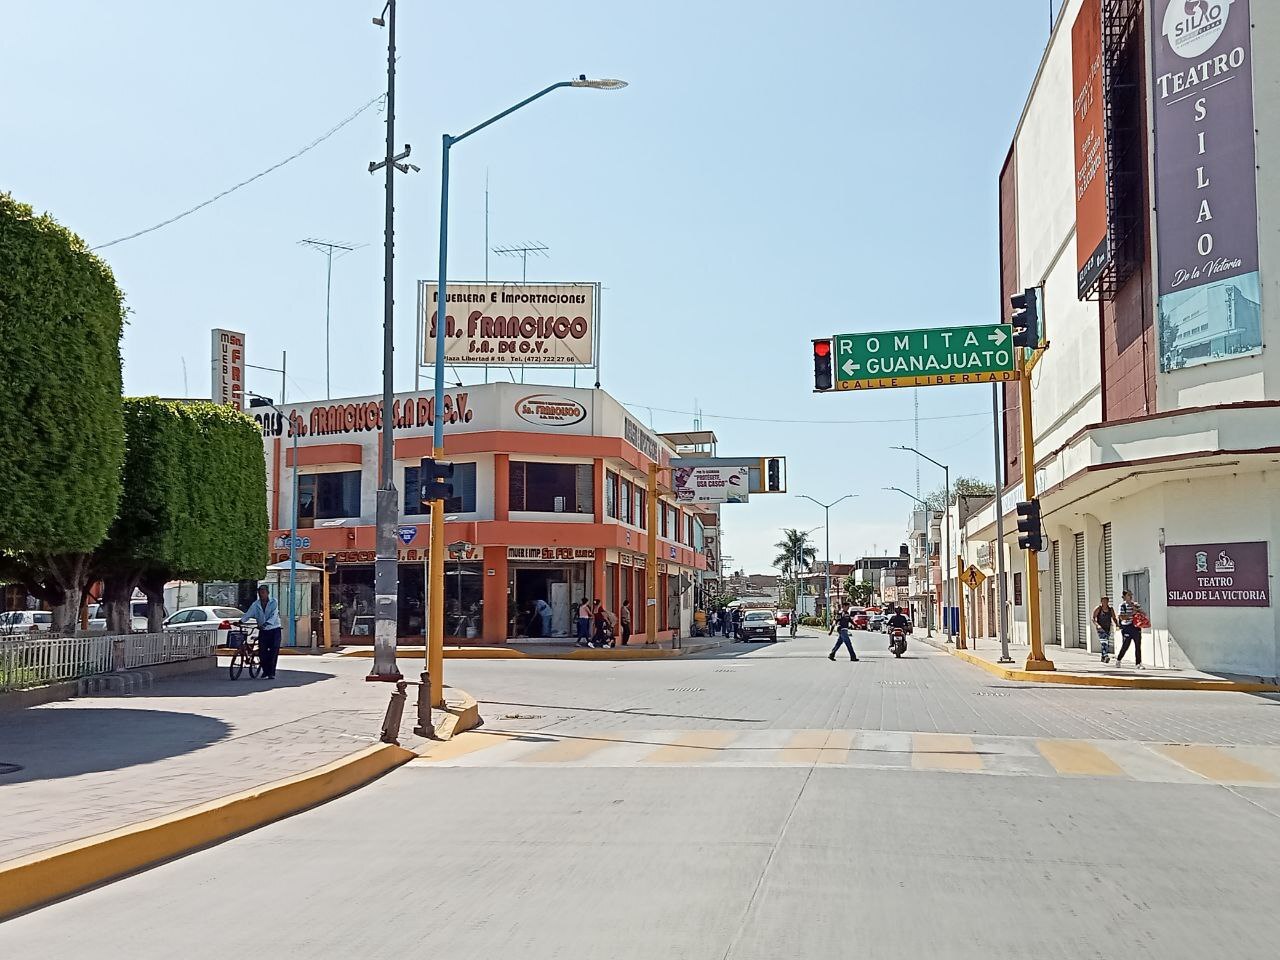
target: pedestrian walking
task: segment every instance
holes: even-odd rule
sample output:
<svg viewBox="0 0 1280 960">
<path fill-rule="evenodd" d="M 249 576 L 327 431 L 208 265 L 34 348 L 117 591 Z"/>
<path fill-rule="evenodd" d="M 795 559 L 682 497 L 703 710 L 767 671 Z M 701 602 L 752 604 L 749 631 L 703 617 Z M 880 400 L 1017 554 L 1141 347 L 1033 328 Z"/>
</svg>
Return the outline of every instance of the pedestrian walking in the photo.
<svg viewBox="0 0 1280 960">
<path fill-rule="evenodd" d="M 551 633 L 552 609 L 545 599 L 540 598 L 535 601 L 534 608 L 534 612 L 538 619 L 542 637 L 549 637 Z"/>
<path fill-rule="evenodd" d="M 605 608 L 598 598 L 593 601 L 594 612 L 593 616 L 595 629 L 591 644 L 598 647 L 604 647 L 607 642 L 607 620 Z"/>
<path fill-rule="evenodd" d="M 729 613 L 727 607 L 722 607 L 720 611 L 720 624 L 722 633 L 725 638 L 730 637 L 730 622 Z"/>
<path fill-rule="evenodd" d="M 267 586 L 261 584 L 257 591 L 257 597 L 243 617 L 243 621 L 253 621 L 259 625 L 258 647 L 263 679 L 275 679 L 281 640 L 281 624 L 278 600 L 272 597 Z"/>
<path fill-rule="evenodd" d="M 859 661 L 857 657 L 851 642 L 852 618 L 848 612 L 843 612 L 833 621 L 829 631 L 829 635 L 838 630 L 837 640 L 829 655 L 829 660 L 835 660 L 837 650 L 843 645 L 849 652 L 851 662 Z"/>
<path fill-rule="evenodd" d="M 592 617 L 592 612 L 589 599 L 583 597 L 578 607 L 576 646 L 585 646 L 589 645 Z"/>
<path fill-rule="evenodd" d="M 1092 615 L 1092 621 L 1096 628 L 1101 650 L 1101 663 L 1109 663 L 1111 658 L 1113 629 L 1116 619 L 1116 610 L 1110 606 L 1109 596 L 1102 596 Z"/>
<path fill-rule="evenodd" d="M 1118 611 L 1118 617 L 1122 639 L 1120 650 L 1116 657 L 1117 666 L 1121 665 L 1124 656 L 1132 643 L 1134 650 L 1135 665 L 1137 669 L 1143 669 L 1141 639 L 1141 622 L 1146 616 L 1134 599 L 1131 591 L 1125 590 L 1122 595 L 1122 602 Z"/>
<path fill-rule="evenodd" d="M 619 618 L 621 634 L 621 646 L 627 646 L 632 633 L 632 617 L 629 600 L 624 600 L 619 611 Z"/>
</svg>

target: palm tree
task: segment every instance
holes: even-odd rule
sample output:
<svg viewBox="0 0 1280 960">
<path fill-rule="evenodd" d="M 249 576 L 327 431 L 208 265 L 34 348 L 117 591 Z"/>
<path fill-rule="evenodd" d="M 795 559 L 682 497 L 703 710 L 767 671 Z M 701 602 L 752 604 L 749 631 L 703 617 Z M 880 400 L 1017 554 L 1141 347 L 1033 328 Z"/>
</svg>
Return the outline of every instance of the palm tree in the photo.
<svg viewBox="0 0 1280 960">
<path fill-rule="evenodd" d="M 787 528 L 782 531 L 784 537 L 774 545 L 780 551 L 773 564 L 784 577 L 791 577 L 813 569 L 816 558 L 816 548 L 810 544 L 808 532 Z"/>
</svg>

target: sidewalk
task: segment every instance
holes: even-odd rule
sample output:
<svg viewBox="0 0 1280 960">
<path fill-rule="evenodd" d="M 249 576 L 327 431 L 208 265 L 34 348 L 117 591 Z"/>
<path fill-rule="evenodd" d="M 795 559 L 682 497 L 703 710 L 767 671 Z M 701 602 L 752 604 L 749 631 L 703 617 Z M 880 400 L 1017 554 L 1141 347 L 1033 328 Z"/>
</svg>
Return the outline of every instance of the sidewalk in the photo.
<svg viewBox="0 0 1280 960">
<path fill-rule="evenodd" d="M 160 681 L 145 695 L 87 697 L 5 712 L 0 720 L 0 873 L 9 861 L 315 770 L 375 746 L 392 688 L 387 684 L 365 682 L 366 665 L 333 657 L 282 658 L 276 681 L 228 679 L 225 658 L 216 672 Z M 411 749 L 423 742 L 413 736 L 412 690 L 402 729 L 401 744 Z"/>
<path fill-rule="evenodd" d="M 512 640 L 505 644 L 485 645 L 444 645 L 444 659 L 525 659 L 588 660 L 639 660 L 666 659 L 704 652 L 730 642 L 726 637 L 680 638 L 674 641 L 663 641 L 647 646 L 644 641 L 633 636 L 629 645 L 609 648 L 579 647 L 572 638 L 545 640 Z M 340 655 L 346 658 L 369 658 L 373 656 L 373 648 L 346 646 Z M 426 647 L 397 645 L 397 657 L 422 659 Z"/>
<path fill-rule="evenodd" d="M 972 639 L 968 650 L 957 650 L 940 634 L 931 639 L 917 633 L 912 637 L 967 661 L 1003 679 L 1026 682 L 1141 689 L 1197 690 L 1256 693 L 1265 692 L 1280 692 L 1280 686 L 1249 678 L 1212 674 L 1192 669 L 1175 669 L 1146 666 L 1139 670 L 1131 661 L 1118 667 L 1114 661 L 1104 665 L 1096 655 L 1079 648 L 1047 647 L 1046 656 L 1056 667 L 1050 672 L 1024 670 L 1030 651 L 1029 645 L 1010 642 L 1009 647 L 1012 663 L 999 664 L 1000 648 L 998 641 L 988 638 L 979 638 L 976 650 Z"/>
</svg>

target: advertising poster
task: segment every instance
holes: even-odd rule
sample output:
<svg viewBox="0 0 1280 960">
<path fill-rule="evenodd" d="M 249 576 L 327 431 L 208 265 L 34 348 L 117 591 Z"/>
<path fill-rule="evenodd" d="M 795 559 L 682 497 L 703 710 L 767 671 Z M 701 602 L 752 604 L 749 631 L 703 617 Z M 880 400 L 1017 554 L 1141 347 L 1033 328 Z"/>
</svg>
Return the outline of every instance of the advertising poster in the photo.
<svg viewBox="0 0 1280 960">
<path fill-rule="evenodd" d="M 1167 602 L 1168 606 L 1201 607 L 1266 607 L 1270 605 L 1267 542 L 1236 542 L 1186 545 L 1167 545 L 1165 551 Z"/>
<path fill-rule="evenodd" d="M 1262 350 L 1250 10 L 1250 0 L 1157 0 L 1152 6 L 1152 90 L 1154 131 L 1159 353 L 1162 372 L 1256 353 Z"/>
<path fill-rule="evenodd" d="M 245 334 L 222 329 L 213 329 L 212 334 L 212 399 L 215 404 L 232 406 L 239 411 L 245 408 Z"/>
<path fill-rule="evenodd" d="M 673 467 L 673 487 L 678 503 L 747 503 L 749 486 L 749 468 L 745 466 L 723 466 L 719 467 Z"/>
<path fill-rule="evenodd" d="M 1103 52 L 1101 28 L 1101 0 L 1085 0 L 1072 29 L 1072 66 L 1074 127 L 1077 274 L 1078 295 L 1081 300 L 1088 296 L 1110 260 L 1107 185 L 1107 157 L 1103 95 Z"/>
<path fill-rule="evenodd" d="M 519 284 L 449 283 L 447 288 L 448 305 L 445 314 L 445 358 L 449 365 L 498 366 L 543 365 L 566 367 L 593 366 L 596 316 L 596 284 L 590 283 Z M 422 281 L 420 301 L 422 306 L 423 363 L 434 363 L 438 317 L 438 284 Z"/>
</svg>

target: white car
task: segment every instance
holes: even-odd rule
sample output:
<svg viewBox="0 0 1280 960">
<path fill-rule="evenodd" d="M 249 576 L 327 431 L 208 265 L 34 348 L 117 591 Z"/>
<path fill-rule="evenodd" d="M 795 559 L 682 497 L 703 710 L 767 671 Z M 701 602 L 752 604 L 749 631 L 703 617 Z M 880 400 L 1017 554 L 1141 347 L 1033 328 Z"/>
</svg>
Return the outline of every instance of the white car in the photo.
<svg viewBox="0 0 1280 960">
<path fill-rule="evenodd" d="M 32 610 L 21 610 L 0 613 L 0 634 L 25 634 L 33 632 L 46 632 L 51 629 L 52 619 L 52 614 L 46 611 Z"/>
<path fill-rule="evenodd" d="M 132 619 L 131 630 L 136 633 L 144 633 L 148 631 L 147 600 L 134 600 L 130 601 L 131 615 Z M 90 604 L 89 612 L 88 629 L 93 630 L 107 630 L 105 603 Z"/>
<path fill-rule="evenodd" d="M 233 629 L 239 629 L 239 623 L 245 614 L 237 608 L 220 606 L 200 606 L 181 609 L 164 621 L 163 628 L 167 631 L 202 630 L 216 629 L 218 633 L 218 646 L 223 647 L 227 646 L 228 634 Z"/>
</svg>

